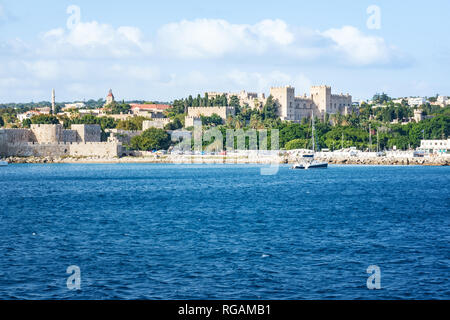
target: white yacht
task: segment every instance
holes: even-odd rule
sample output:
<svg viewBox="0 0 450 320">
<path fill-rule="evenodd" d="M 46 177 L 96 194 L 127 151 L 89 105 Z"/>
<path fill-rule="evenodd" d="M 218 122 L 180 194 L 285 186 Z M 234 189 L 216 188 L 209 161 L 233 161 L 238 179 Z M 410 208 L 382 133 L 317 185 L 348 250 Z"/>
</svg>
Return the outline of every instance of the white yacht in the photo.
<svg viewBox="0 0 450 320">
<path fill-rule="evenodd" d="M 316 147 L 315 138 L 315 129 L 314 118 L 313 113 L 311 117 L 312 119 L 312 145 L 313 149 L 311 154 L 305 154 L 300 161 L 298 161 L 290 168 L 295 169 L 305 169 L 303 170 L 312 169 L 324 169 L 328 168 L 328 163 L 315 160 L 314 159 L 314 155 Z"/>
<path fill-rule="evenodd" d="M 312 169 L 324 169 L 328 168 L 328 163 L 315 160 L 314 159 L 314 155 L 304 155 L 301 161 L 299 161 L 292 166 L 292 169 L 305 169 L 303 170 Z"/>
</svg>

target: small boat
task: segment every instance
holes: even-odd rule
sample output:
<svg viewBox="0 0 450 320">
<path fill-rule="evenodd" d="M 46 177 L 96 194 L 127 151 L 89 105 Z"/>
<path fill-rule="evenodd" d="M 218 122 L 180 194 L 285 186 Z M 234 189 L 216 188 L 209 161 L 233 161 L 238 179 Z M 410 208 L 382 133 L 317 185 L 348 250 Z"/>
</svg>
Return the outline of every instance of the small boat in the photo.
<svg viewBox="0 0 450 320">
<path fill-rule="evenodd" d="M 303 155 L 303 160 L 296 163 L 290 168 L 293 169 L 302 169 L 306 170 L 311 169 L 324 169 L 328 168 L 328 163 L 326 162 L 322 162 L 314 160 L 314 155 Z"/>
<path fill-rule="evenodd" d="M 291 168 L 292 169 L 302 169 L 306 170 L 311 169 L 324 169 L 328 168 L 328 163 L 315 160 L 314 159 L 314 154 L 316 150 L 315 135 L 315 131 L 314 118 L 313 114 L 311 115 L 312 121 L 312 145 L 313 149 L 311 154 L 307 154 L 303 155 L 302 160 L 294 164 Z"/>
<path fill-rule="evenodd" d="M 302 169 L 306 170 L 311 169 L 324 169 L 328 168 L 328 164 L 327 162 L 323 162 L 315 161 L 315 160 L 311 162 L 297 163 L 292 166 L 292 169 Z"/>
<path fill-rule="evenodd" d="M 8 164 L 8 162 L 6 161 L 0 161 L 0 167 L 3 166 L 7 166 Z"/>
</svg>

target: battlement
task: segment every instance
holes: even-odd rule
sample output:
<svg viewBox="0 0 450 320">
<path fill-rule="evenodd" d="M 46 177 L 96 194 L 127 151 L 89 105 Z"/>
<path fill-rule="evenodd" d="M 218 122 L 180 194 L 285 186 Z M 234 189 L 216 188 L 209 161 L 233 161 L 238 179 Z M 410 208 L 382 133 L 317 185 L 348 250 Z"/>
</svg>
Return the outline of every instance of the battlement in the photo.
<svg viewBox="0 0 450 320">
<path fill-rule="evenodd" d="M 211 116 L 215 114 L 219 115 L 224 121 L 230 115 L 234 115 L 235 113 L 235 107 L 227 106 L 225 107 L 189 107 L 187 116 L 190 117 Z"/>
<path fill-rule="evenodd" d="M 327 89 L 331 90 L 331 86 L 324 85 L 320 85 L 318 86 L 311 86 L 311 89 Z"/>
</svg>

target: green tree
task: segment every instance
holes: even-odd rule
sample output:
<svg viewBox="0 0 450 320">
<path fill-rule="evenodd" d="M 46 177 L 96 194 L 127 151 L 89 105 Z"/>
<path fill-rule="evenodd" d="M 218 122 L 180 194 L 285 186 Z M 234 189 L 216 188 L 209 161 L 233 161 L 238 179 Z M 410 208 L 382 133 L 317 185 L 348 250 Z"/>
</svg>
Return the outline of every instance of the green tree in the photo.
<svg viewBox="0 0 450 320">
<path fill-rule="evenodd" d="M 130 144 L 133 149 L 145 151 L 167 149 L 170 145 L 171 141 L 169 136 L 164 129 L 160 129 L 154 128 L 150 128 L 142 133 L 142 135 L 133 137 Z"/>
<path fill-rule="evenodd" d="M 31 123 L 34 124 L 58 124 L 60 123 L 57 117 L 52 115 L 40 114 L 42 115 L 35 116 L 31 118 Z"/>
<path fill-rule="evenodd" d="M 180 129 L 184 126 L 179 118 L 180 117 L 175 117 L 173 121 L 167 124 L 164 128 L 166 130 L 175 130 Z"/>
<path fill-rule="evenodd" d="M 0 127 L 3 127 L 4 125 L 5 124 L 2 116 L 0 116 Z"/>
<path fill-rule="evenodd" d="M 295 139 L 293 140 L 288 142 L 285 146 L 286 150 L 301 149 L 307 149 L 310 147 L 311 143 L 311 141 L 307 139 Z"/>
<path fill-rule="evenodd" d="M 28 119 L 24 119 L 22 122 L 22 127 L 25 128 L 30 128 L 31 124 L 32 124 L 31 120 L 27 118 Z"/>
<path fill-rule="evenodd" d="M 223 124 L 223 119 L 218 115 L 214 113 L 210 116 L 201 116 L 202 124 L 205 125 L 212 125 L 217 126 Z"/>
<path fill-rule="evenodd" d="M 386 103 L 390 101 L 391 101 L 391 99 L 387 94 L 383 92 L 382 94 L 376 93 L 373 98 L 374 103 L 381 104 Z"/>
<path fill-rule="evenodd" d="M 267 100 L 265 105 L 264 106 L 262 111 L 263 119 L 273 119 L 278 118 L 277 111 L 277 107 L 274 101 L 272 96 L 270 95 Z"/>
<path fill-rule="evenodd" d="M 237 96 L 233 96 L 230 98 L 229 105 L 236 108 L 238 108 L 240 106 L 240 102 L 238 97 Z"/>
<path fill-rule="evenodd" d="M 131 107 L 129 104 L 123 103 L 120 104 L 114 101 L 112 103 L 105 107 L 108 109 L 107 114 L 126 114 L 130 112 L 131 108 Z"/>
</svg>

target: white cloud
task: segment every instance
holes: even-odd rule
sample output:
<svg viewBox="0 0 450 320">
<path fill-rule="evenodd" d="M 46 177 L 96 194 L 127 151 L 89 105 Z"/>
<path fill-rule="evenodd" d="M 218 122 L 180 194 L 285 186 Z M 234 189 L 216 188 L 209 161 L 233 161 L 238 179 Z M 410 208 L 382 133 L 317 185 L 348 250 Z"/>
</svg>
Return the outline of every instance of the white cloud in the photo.
<svg viewBox="0 0 450 320">
<path fill-rule="evenodd" d="M 167 24 L 161 27 L 158 31 L 158 43 L 164 50 L 173 56 L 184 58 L 219 58 L 229 54 L 238 54 L 242 53 L 251 54 L 261 54 L 267 51 L 271 47 L 282 46 L 290 44 L 294 39 L 293 34 L 289 31 L 286 23 L 281 20 L 264 20 L 254 25 L 242 24 L 232 24 L 225 20 L 215 19 L 198 19 L 193 21 L 184 20 L 180 22 Z"/>
<path fill-rule="evenodd" d="M 346 64 L 357 65 L 384 65 L 394 63 L 399 57 L 399 52 L 395 47 L 387 45 L 383 38 L 375 36 L 369 36 L 364 34 L 356 28 L 351 26 L 345 26 L 339 29 L 330 29 L 322 33 L 323 36 L 332 40 L 333 42 L 332 48 L 339 53 Z"/>
<path fill-rule="evenodd" d="M 72 30 L 67 30 L 60 28 L 54 29 L 46 32 L 42 35 L 45 45 L 39 52 L 44 55 L 48 53 L 54 53 L 58 55 L 73 55 L 85 57 L 103 57 L 108 56 L 118 58 L 147 55 L 152 51 L 152 47 L 151 43 L 145 41 L 142 32 L 136 27 L 123 26 L 116 29 L 110 25 L 106 24 L 101 24 L 95 21 L 91 22 L 81 22 L 75 25 Z"/>
<path fill-rule="evenodd" d="M 0 23 L 5 22 L 8 20 L 9 20 L 9 15 L 6 10 L 4 6 L 5 5 L 0 4 Z"/>
<path fill-rule="evenodd" d="M 257 56 L 287 58 L 303 61 L 317 61 L 324 59 L 339 64 L 361 66 L 378 65 L 389 65 L 397 62 L 402 58 L 397 49 L 387 44 L 384 39 L 380 37 L 367 35 L 356 28 L 351 26 L 345 26 L 339 29 L 330 29 L 323 32 L 309 29 L 290 26 L 282 20 L 264 20 L 252 25 L 246 24 L 232 24 L 225 20 L 217 19 L 198 19 L 191 21 L 186 20 L 165 25 L 158 30 L 158 44 L 164 53 L 177 58 L 212 59 L 231 57 L 253 57 Z"/>
<path fill-rule="evenodd" d="M 322 31 L 289 25 L 281 19 L 263 20 L 253 24 L 238 24 L 219 19 L 198 19 L 181 21 L 164 25 L 157 30 L 151 43 L 151 36 L 132 26 L 115 27 L 94 21 L 78 23 L 73 29 L 57 28 L 44 32 L 35 44 L 25 43 L 18 38 L 0 43 L 1 62 L 0 67 L 0 93 L 5 97 L 27 96 L 27 87 L 34 100 L 41 91 L 47 96 L 52 87 L 60 87 L 59 92 L 65 99 L 102 96 L 109 87 L 121 89 L 123 98 L 134 98 L 169 99 L 188 94 L 213 90 L 234 91 L 243 89 L 268 93 L 270 86 L 294 85 L 298 95 L 308 91 L 311 81 L 302 72 L 302 65 L 325 67 L 336 65 L 363 67 L 370 66 L 393 66 L 404 60 L 397 49 L 386 42 L 383 38 L 365 34 L 356 28 L 350 26 Z"/>
</svg>

